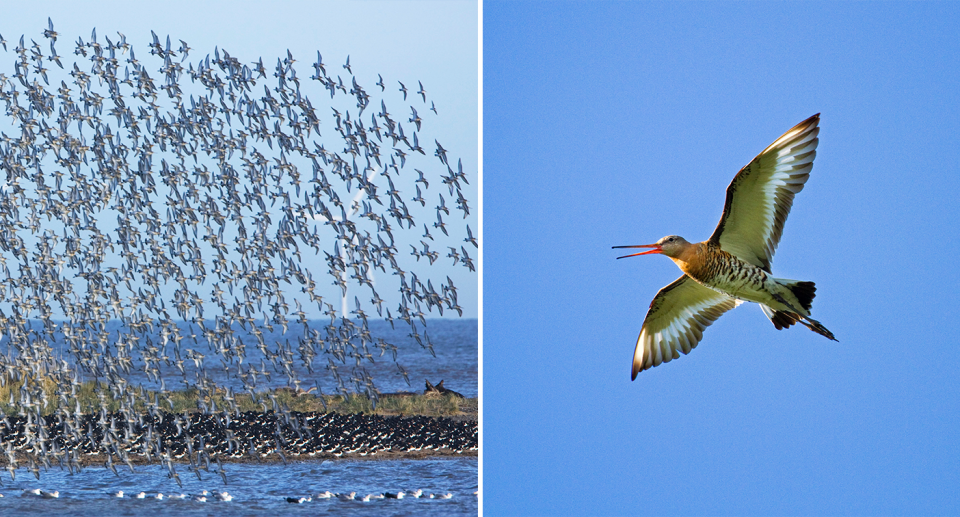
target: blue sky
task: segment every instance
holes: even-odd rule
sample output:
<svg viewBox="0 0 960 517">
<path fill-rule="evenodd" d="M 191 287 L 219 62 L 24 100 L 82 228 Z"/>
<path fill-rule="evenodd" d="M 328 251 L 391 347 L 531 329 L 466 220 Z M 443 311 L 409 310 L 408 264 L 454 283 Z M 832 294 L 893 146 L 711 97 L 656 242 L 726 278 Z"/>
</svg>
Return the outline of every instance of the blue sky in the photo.
<svg viewBox="0 0 960 517">
<path fill-rule="evenodd" d="M 486 515 L 689 515 L 956 514 L 960 506 L 960 340 L 956 337 L 960 202 L 960 140 L 960 6 L 948 3 L 527 3 L 484 2 L 484 507 Z M 818 155 L 807 187 L 798 195 L 772 266 L 776 276 L 816 281 L 818 289 L 812 315 L 837 335 L 837 344 L 800 327 L 778 332 L 753 303 L 742 306 L 718 319 L 693 353 L 630 379 L 630 359 L 647 307 L 656 292 L 681 274 L 672 261 L 656 256 L 618 260 L 613 245 L 644 244 L 674 233 L 695 241 L 708 238 L 720 217 L 727 185 L 740 168 L 794 124 L 822 112 Z"/>
<path fill-rule="evenodd" d="M 213 2 L 68 2 L 29 2 L 5 13 L 0 23 L 0 32 L 7 41 L 8 52 L 0 52 L 0 73 L 13 77 L 16 46 L 22 34 L 28 48 L 35 39 L 47 54 L 47 42 L 42 35 L 50 16 L 59 35 L 56 45 L 67 71 L 50 64 L 51 89 L 56 90 L 62 80 L 73 81 L 66 75 L 75 59 L 88 72 L 91 64 L 74 55 L 77 38 L 89 41 L 92 29 L 96 28 L 99 41 L 119 40 L 118 31 L 127 36 L 141 62 L 153 62 L 158 70 L 163 62 L 148 53 L 152 30 L 164 41 L 169 34 L 175 50 L 183 39 L 192 48 L 184 67 L 214 53 L 214 49 L 226 50 L 246 65 L 263 59 L 270 81 L 278 57 L 286 58 L 288 50 L 293 54 L 303 87 L 318 112 L 325 137 L 337 139 L 327 91 L 309 78 L 319 49 L 330 76 L 343 75 L 349 87 L 349 74 L 341 67 L 349 55 L 353 73 L 370 94 L 378 112 L 382 95 L 392 115 L 406 126 L 412 104 L 426 123 L 419 139 L 428 152 L 422 165 L 407 165 L 407 178 L 397 180 L 397 188 L 410 206 L 415 193 L 416 166 L 435 179 L 447 170 L 433 154 L 435 137 L 449 151 L 454 169 L 459 158 L 471 184 L 463 186 L 473 212 L 465 221 L 455 210 L 447 221 L 450 234 L 449 243 L 437 238 L 432 249 L 440 252 L 441 260 L 428 269 L 412 258 L 408 244 L 418 245 L 424 232 L 422 224 L 437 221 L 432 209 L 439 204 L 438 192 L 452 209 L 456 204 L 438 178 L 425 192 L 428 213 L 418 219 L 418 228 L 397 234 L 400 265 L 437 285 L 449 275 L 457 287 L 459 304 L 467 317 L 478 317 L 478 275 L 447 258 L 447 244 L 465 245 L 476 260 L 476 249 L 463 241 L 468 224 L 475 235 L 479 233 L 478 202 L 478 7 L 476 2 L 382 1 L 346 2 L 284 1 L 266 3 L 249 1 Z M 313 270 L 320 294 L 330 301 L 340 301 L 339 289 L 328 278 L 324 255 L 304 254 L 303 266 Z M 373 275 L 386 306 L 395 308 L 399 301 L 399 281 L 388 274 Z M 423 84 L 429 101 L 436 102 L 437 114 L 415 94 L 420 80 Z M 351 311 L 355 294 L 369 301 L 369 291 L 354 288 L 348 296 Z M 355 105 L 344 104 L 346 95 L 340 95 L 338 109 L 356 114 Z M 115 221 L 116 216 L 110 213 L 99 218 L 102 227 Z M 197 94 L 198 89 L 190 90 L 189 80 L 183 78 L 184 95 Z M 383 95 L 375 84 L 382 73 L 387 89 Z M 405 102 L 397 81 L 403 81 L 410 91 Z M 305 308 L 311 317 L 321 317 L 315 306 Z M 2 120 L 0 129 L 10 134 L 9 119 Z M 303 174 L 309 173 L 309 162 L 299 163 Z M 377 178 L 382 192 L 386 190 L 385 179 Z M 370 115 L 368 110 L 362 120 L 369 125 Z M 355 192 L 339 194 L 350 200 Z M 428 316 L 440 317 L 436 310 Z"/>
</svg>

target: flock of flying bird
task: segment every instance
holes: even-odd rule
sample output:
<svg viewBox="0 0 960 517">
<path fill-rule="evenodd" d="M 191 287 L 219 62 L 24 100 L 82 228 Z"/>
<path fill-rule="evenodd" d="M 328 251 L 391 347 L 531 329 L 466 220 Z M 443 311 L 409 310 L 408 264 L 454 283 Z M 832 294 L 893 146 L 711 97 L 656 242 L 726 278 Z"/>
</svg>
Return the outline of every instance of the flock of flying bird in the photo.
<svg viewBox="0 0 960 517">
<path fill-rule="evenodd" d="M 397 362 L 397 346 L 371 334 L 368 317 L 409 326 L 411 338 L 433 352 L 424 328 L 428 314 L 461 311 L 453 279 L 431 267 L 436 261 L 476 271 L 472 255 L 480 245 L 471 229 L 468 172 L 437 139 L 425 150 L 430 119 L 439 115 L 421 82 L 415 94 L 382 78 L 371 88 L 362 87 L 348 60 L 341 67 L 325 63 L 319 52 L 308 77 L 299 76 L 290 51 L 269 70 L 262 60 L 246 64 L 222 49 L 193 61 L 186 41 L 174 46 L 153 34 L 148 56 L 137 54 L 126 36 L 79 38 L 71 47 L 74 63 L 57 51 L 64 45 L 51 20 L 40 41 L 21 37 L 17 43 L 0 38 L 1 47 L 15 58 L 13 75 L 0 74 L 0 171 L 0 334 L 8 352 L 0 358 L 0 383 L 14 387 L 1 403 L 28 420 L 15 450 L 7 432 L 1 445 L 12 455 L 29 449 L 36 465 L 50 450 L 41 413 L 56 405 L 56 419 L 82 442 L 81 414 L 100 412 L 102 408 L 82 407 L 77 392 L 84 380 L 96 379 L 102 402 L 108 391 L 131 421 L 135 405 L 160 410 L 173 408 L 163 376 L 172 373 L 199 390 L 201 399 L 219 389 L 207 371 L 215 368 L 240 379 L 251 392 L 269 367 L 300 389 L 295 363 L 327 369 L 340 393 L 355 391 L 377 399 L 378 391 L 364 364 L 384 356 Z M 130 438 L 108 429 L 97 445 L 109 460 Z M 136 364 L 161 388 L 153 396 L 128 381 Z M 225 407 L 199 407 L 205 414 L 239 413 L 229 389 Z M 243 363 L 247 344 L 252 342 L 267 361 Z M 330 102 L 330 108 L 316 108 L 306 92 L 311 86 Z M 388 91 L 405 105 L 392 113 L 387 108 Z M 283 330 L 283 340 L 269 341 L 263 331 Z M 187 380 L 184 364 L 194 364 L 197 378 Z M 329 320 L 311 320 L 310 314 L 324 314 Z M 397 375 L 408 375 L 398 362 Z"/>
</svg>

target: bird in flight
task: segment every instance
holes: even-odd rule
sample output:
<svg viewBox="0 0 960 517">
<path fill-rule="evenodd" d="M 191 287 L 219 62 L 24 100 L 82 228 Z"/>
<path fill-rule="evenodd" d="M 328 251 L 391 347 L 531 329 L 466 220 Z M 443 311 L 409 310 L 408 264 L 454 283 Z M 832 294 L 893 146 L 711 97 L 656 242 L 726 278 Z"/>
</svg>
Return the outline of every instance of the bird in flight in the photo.
<svg viewBox="0 0 960 517">
<path fill-rule="evenodd" d="M 724 313 L 745 301 L 756 302 L 779 331 L 798 323 L 831 340 L 838 341 L 831 332 L 809 315 L 816 289 L 814 282 L 773 278 L 770 266 L 795 195 L 802 190 L 812 168 L 818 142 L 819 113 L 790 129 L 739 171 L 727 189 L 725 205 L 719 224 L 708 240 L 693 244 L 676 235 L 665 236 L 654 244 L 631 246 L 617 246 L 613 248 L 650 248 L 650 250 L 617 258 L 660 253 L 672 259 L 685 274 L 659 291 L 651 303 L 636 345 L 632 367 L 632 380 L 642 371 L 689 353 L 701 341 L 703 331 Z"/>
</svg>

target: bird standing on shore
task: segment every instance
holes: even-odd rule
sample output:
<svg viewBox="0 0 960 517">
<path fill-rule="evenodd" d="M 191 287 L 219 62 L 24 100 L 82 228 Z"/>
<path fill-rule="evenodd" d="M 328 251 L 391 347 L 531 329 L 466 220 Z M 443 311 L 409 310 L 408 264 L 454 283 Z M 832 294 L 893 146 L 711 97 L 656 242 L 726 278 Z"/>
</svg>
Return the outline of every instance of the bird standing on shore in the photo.
<svg viewBox="0 0 960 517">
<path fill-rule="evenodd" d="M 756 302 L 778 330 L 799 323 L 832 340 L 837 341 L 832 333 L 809 315 L 816 289 L 813 282 L 773 278 L 770 266 L 795 195 L 802 190 L 811 170 L 816 153 L 819 117 L 819 113 L 793 127 L 763 151 L 738 173 L 728 188 L 722 217 L 712 236 L 701 243 L 690 243 L 676 235 L 664 237 L 654 244 L 633 246 L 617 246 L 613 248 L 653 248 L 647 251 L 618 258 L 650 254 L 663 254 L 672 259 L 685 274 L 659 291 L 647 312 L 635 350 L 632 369 L 632 380 L 640 372 L 688 353 L 700 342 L 703 331 L 725 312 L 745 301 Z"/>
</svg>

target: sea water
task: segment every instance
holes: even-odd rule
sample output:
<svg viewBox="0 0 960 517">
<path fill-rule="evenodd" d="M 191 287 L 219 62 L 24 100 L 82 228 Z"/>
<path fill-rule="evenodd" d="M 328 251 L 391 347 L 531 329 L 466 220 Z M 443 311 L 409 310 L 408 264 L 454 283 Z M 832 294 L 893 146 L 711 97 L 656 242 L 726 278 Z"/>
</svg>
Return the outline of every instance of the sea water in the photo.
<svg viewBox="0 0 960 517">
<path fill-rule="evenodd" d="M 4 471 L 0 495 L 0 514 L 7 515 L 253 515 L 262 514 L 285 515 L 410 515 L 435 516 L 476 515 L 478 511 L 478 467 L 477 456 L 470 457 L 405 460 L 346 460 L 258 464 L 254 463 L 224 464 L 228 484 L 224 485 L 219 475 L 201 471 L 202 480 L 181 468 L 182 487 L 166 476 L 166 469 L 158 465 L 138 466 L 133 474 L 124 466 L 118 476 L 101 466 L 89 466 L 74 475 L 58 467 L 40 472 L 40 481 L 24 469 L 18 470 L 15 481 Z M 380 499 L 367 502 L 318 499 L 300 504 L 288 503 L 286 497 L 304 497 L 325 491 L 340 493 L 356 492 L 358 496 L 411 490 L 422 489 L 424 494 L 422 498 Z M 59 490 L 59 499 L 45 499 L 30 495 L 24 496 L 22 491 L 36 488 L 50 492 Z M 235 498 L 229 502 L 217 501 L 211 493 L 226 491 Z M 204 490 L 211 492 L 205 503 L 192 499 Z M 450 499 L 428 499 L 430 494 L 454 494 Z M 169 498 L 171 494 L 187 494 L 187 499 L 176 500 Z M 125 493 L 122 499 L 113 496 L 119 489 Z M 140 491 L 146 493 L 146 499 L 135 498 Z M 165 497 L 160 501 L 153 497 L 162 492 Z"/>
</svg>

